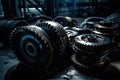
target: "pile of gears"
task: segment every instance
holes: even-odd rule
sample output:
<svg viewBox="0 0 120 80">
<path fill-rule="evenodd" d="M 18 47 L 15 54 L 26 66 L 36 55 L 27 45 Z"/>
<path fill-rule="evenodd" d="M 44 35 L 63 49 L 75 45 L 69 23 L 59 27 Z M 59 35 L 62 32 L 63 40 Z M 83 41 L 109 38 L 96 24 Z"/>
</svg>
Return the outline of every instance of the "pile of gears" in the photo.
<svg viewBox="0 0 120 80">
<path fill-rule="evenodd" d="M 116 50 L 116 48 L 120 48 L 119 44 L 120 30 L 119 31 L 120 25 L 120 13 L 116 13 L 111 15 L 106 18 L 100 17 L 91 17 L 87 18 L 79 25 L 77 21 L 70 17 L 67 17 L 59 16 L 53 19 L 49 17 L 45 16 L 41 16 L 28 21 L 22 20 L 7 20 L 3 19 L 0 23 L 0 34 L 4 34 L 4 36 L 0 35 L 2 38 L 1 42 L 5 43 L 5 46 L 9 47 L 10 44 L 10 48 L 14 51 L 14 53 L 20 62 L 20 63 L 16 65 L 9 69 L 5 77 L 6 80 L 23 80 L 21 79 L 38 80 L 51 79 L 55 75 L 60 72 L 65 70 L 71 65 L 80 72 L 88 75 L 95 76 L 95 74 L 99 74 L 97 76 L 104 72 L 110 64 L 110 60 L 113 56 L 114 55 L 120 55 L 120 54 L 114 53 Z M 66 80 L 70 80 L 71 79 L 67 76 L 68 77 L 63 76 L 65 77 L 60 77 Z"/>
</svg>

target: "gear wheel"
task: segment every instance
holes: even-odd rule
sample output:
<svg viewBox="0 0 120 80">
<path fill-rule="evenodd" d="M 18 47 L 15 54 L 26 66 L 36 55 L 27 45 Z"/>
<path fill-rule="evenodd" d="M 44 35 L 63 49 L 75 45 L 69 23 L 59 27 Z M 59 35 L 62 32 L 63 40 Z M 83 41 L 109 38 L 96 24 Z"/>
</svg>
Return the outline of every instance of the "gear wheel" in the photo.
<svg viewBox="0 0 120 80">
<path fill-rule="evenodd" d="M 94 27 L 95 27 L 94 33 L 95 32 L 97 32 L 95 31 L 102 33 L 100 34 L 111 35 L 118 35 L 118 31 L 117 33 L 118 29 L 118 25 L 110 21 L 103 21 L 99 22 L 97 25 L 96 23 Z"/>
<path fill-rule="evenodd" d="M 42 22 L 37 24 L 36 25 L 40 27 L 44 30 L 46 31 L 50 38 L 50 41 L 53 47 L 54 57 L 53 62 L 52 60 L 51 68 L 50 66 L 47 70 L 49 71 L 47 72 L 53 72 L 53 73 L 58 71 L 65 67 L 69 66 L 67 65 L 70 65 L 65 63 L 69 62 L 69 57 L 67 59 L 66 56 L 69 56 L 71 55 L 67 53 L 66 52 L 69 45 L 68 38 L 66 33 L 61 24 L 57 23 L 53 21 L 44 21 L 46 22 Z"/>
<path fill-rule="evenodd" d="M 95 34 L 83 34 L 81 35 L 80 35 L 76 37 L 75 38 L 75 43 L 73 47 L 74 50 L 80 52 L 84 52 L 89 54 L 94 55 L 97 53 L 97 56 L 99 54 L 100 56 L 102 52 L 103 53 L 110 50 L 110 41 L 107 37 Z"/>
<path fill-rule="evenodd" d="M 90 28 L 90 29 L 93 28 L 93 25 L 99 22 L 99 21 L 103 21 L 105 18 L 102 17 L 89 17 L 84 20 L 84 21 L 81 23 L 80 27 L 82 27 L 83 28 L 84 27 L 84 28 Z M 91 27 L 92 26 L 92 27 Z"/>
<path fill-rule="evenodd" d="M 56 22 L 60 23 L 60 24 L 64 26 L 62 27 L 70 26 L 68 27 L 72 27 L 76 26 L 77 22 L 78 21 L 76 21 L 70 17 L 57 16 L 54 20 Z"/>
<path fill-rule="evenodd" d="M 42 15 L 41 16 L 33 18 L 30 20 L 29 21 L 30 24 L 35 24 L 45 21 L 52 21 L 52 18 L 48 16 Z"/>
<path fill-rule="evenodd" d="M 64 54 L 65 50 L 67 46 L 66 46 L 68 43 L 68 38 L 65 31 L 63 29 L 61 24 L 60 26 L 60 24 L 53 21 L 46 21 L 41 23 L 35 24 L 45 30 L 50 37 L 50 40 L 55 50 L 55 53 L 58 53 L 60 55 Z"/>
<path fill-rule="evenodd" d="M 73 45 L 73 49 L 75 53 L 75 55 L 73 55 L 71 59 L 72 59 L 73 64 L 77 69 L 81 71 L 90 73 L 95 72 L 101 71 L 102 69 L 102 71 L 106 69 L 106 68 L 109 64 L 109 61 L 105 56 L 111 52 L 110 41 L 108 37 L 107 39 L 107 37 L 95 34 L 81 34 L 83 35 L 79 35 L 75 37 L 75 43 Z"/>
<path fill-rule="evenodd" d="M 104 20 L 106 18 L 100 17 L 89 17 L 84 20 L 86 22 L 91 21 L 89 22 L 94 22 L 94 23 Z"/>
<path fill-rule="evenodd" d="M 71 29 L 67 29 L 65 30 L 69 40 L 69 44 L 72 46 L 74 42 L 74 38 L 79 34 L 77 31 Z"/>
<path fill-rule="evenodd" d="M 40 68 L 44 67 L 48 67 L 50 65 L 53 58 L 53 48 L 50 42 L 49 37 L 45 31 L 41 28 L 33 25 L 29 25 L 27 26 L 23 26 L 16 28 L 11 32 L 10 39 L 10 43 L 13 50 L 18 59 L 23 63 L 28 65 L 29 66 L 30 64 L 30 67 L 40 67 L 38 68 L 42 67 Z"/>
<path fill-rule="evenodd" d="M 72 55 L 71 59 L 73 63 L 73 66 L 79 71 L 83 73 L 91 75 L 94 74 L 98 74 L 104 72 L 106 68 L 107 68 L 110 63 L 110 62 L 109 58 L 105 58 L 101 61 L 94 64 L 88 65 L 84 64 L 78 61 L 80 60 L 77 59 L 77 55 L 75 54 L 73 55 Z"/>
<path fill-rule="evenodd" d="M 120 36 L 119 32 L 119 28 L 118 24 L 113 23 L 115 22 L 107 21 L 102 21 L 98 24 L 93 25 L 95 26 L 95 30 L 94 28 L 93 33 L 102 35 L 106 36 L 110 38 L 112 43 L 117 43 L 118 42 L 119 34 Z"/>
<path fill-rule="evenodd" d="M 1 40 L 4 44 L 6 48 L 9 48 L 9 37 L 10 33 L 14 28 L 26 25 L 28 25 L 28 23 L 24 20 L 2 20 L 0 24 L 0 35 L 1 33 L 0 37 L 1 35 Z M 3 36 L 3 34 L 4 34 L 4 35 Z"/>
<path fill-rule="evenodd" d="M 108 16 L 105 20 L 106 21 L 111 21 L 119 25 L 120 28 L 120 12 L 116 12 L 118 13 L 114 13 Z"/>
</svg>

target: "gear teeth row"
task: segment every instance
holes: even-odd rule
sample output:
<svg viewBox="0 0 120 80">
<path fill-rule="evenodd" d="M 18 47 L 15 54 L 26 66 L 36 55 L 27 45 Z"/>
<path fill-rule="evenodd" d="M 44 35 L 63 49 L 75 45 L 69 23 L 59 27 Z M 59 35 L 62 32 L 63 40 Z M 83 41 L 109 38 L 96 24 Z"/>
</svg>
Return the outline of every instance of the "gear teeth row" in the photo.
<svg viewBox="0 0 120 80">
<path fill-rule="evenodd" d="M 89 66 L 81 63 L 78 61 L 76 57 L 78 56 L 75 54 L 73 55 L 72 55 L 71 59 L 73 63 L 73 66 L 80 72 L 91 75 L 94 74 L 98 74 L 104 72 L 106 68 L 107 68 L 110 63 L 110 62 L 109 58 L 104 58 L 104 60 L 102 62 L 94 64 L 89 65 Z"/>
<path fill-rule="evenodd" d="M 54 45 L 57 45 L 58 47 L 56 51 L 54 52 L 60 53 L 64 53 L 66 46 L 68 42 L 67 43 L 67 39 L 68 41 L 67 36 L 65 32 L 62 27 L 63 26 L 55 22 L 51 21 L 46 21 L 41 23 L 35 24 L 38 26 L 44 29 L 51 38 L 52 39 L 50 39 L 53 45 L 55 47 Z M 64 47 L 61 47 L 62 46 Z M 61 50 L 62 50 L 62 51 L 61 52 Z"/>
<path fill-rule="evenodd" d="M 76 38 L 75 36 L 75 41 L 74 46 L 73 46 L 76 51 L 77 48 L 79 52 L 79 50 L 84 52 L 93 54 L 96 53 L 100 52 L 101 53 L 105 51 L 111 50 L 110 49 L 110 41 L 107 37 L 99 35 L 93 34 L 84 34 L 80 35 L 79 34 Z M 95 38 L 93 40 L 90 38 Z M 88 39 L 89 38 L 91 39 Z"/>
<path fill-rule="evenodd" d="M 95 25 L 95 28 L 98 28 L 104 30 L 102 29 L 109 30 L 117 30 L 118 29 L 118 25 L 114 23 L 111 21 L 102 21 Z"/>
</svg>

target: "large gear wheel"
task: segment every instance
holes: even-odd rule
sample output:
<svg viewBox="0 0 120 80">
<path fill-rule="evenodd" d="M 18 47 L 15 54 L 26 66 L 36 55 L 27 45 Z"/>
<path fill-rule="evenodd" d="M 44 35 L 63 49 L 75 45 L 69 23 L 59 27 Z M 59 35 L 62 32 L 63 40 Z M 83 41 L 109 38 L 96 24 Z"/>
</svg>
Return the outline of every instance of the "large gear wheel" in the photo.
<svg viewBox="0 0 120 80">
<path fill-rule="evenodd" d="M 9 42 L 8 44 L 9 40 L 9 37 L 10 33 L 14 28 L 26 25 L 28 25 L 27 21 L 23 20 L 2 20 L 0 24 L 0 35 L 1 33 L 0 37 L 1 35 L 1 40 L 7 49 L 8 47 L 9 49 Z M 3 36 L 3 34 L 4 34 L 4 35 Z"/>
<path fill-rule="evenodd" d="M 75 43 L 73 47 L 74 49 L 78 51 L 87 53 L 93 55 L 97 53 L 97 54 L 101 53 L 100 54 L 110 50 L 110 41 L 107 37 L 95 34 L 84 34 L 80 35 L 76 37 L 75 38 Z"/>
<path fill-rule="evenodd" d="M 29 25 L 27 26 L 23 26 L 16 28 L 11 32 L 10 39 L 10 43 L 13 50 L 18 59 L 23 63 L 28 65 L 29 66 L 30 64 L 30 67 L 37 67 L 35 68 L 40 67 L 38 68 L 42 67 L 41 68 L 47 67 L 51 64 L 53 57 L 53 48 L 50 42 L 49 37 L 45 31 L 41 28 L 33 25 Z"/>
<path fill-rule="evenodd" d="M 63 67 L 67 67 L 69 65 L 69 61 L 70 57 L 69 57 L 70 55 L 71 54 L 67 53 L 67 51 L 69 44 L 67 35 L 62 26 L 62 25 L 53 21 L 44 21 L 46 22 L 42 22 L 37 24 L 36 25 L 40 27 L 46 31 L 50 38 L 50 41 L 53 47 L 54 57 L 54 58 L 52 62 L 51 67 L 50 67 L 47 69 L 45 69 L 49 71 L 47 72 L 53 72 L 53 73 L 58 71 L 62 69 L 66 69 Z M 66 57 L 67 55 L 67 59 Z"/>
<path fill-rule="evenodd" d="M 50 37 L 50 40 L 55 50 L 55 54 L 56 53 L 59 55 L 65 54 L 64 53 L 68 43 L 68 38 L 65 31 L 63 29 L 61 24 L 60 26 L 60 24 L 53 21 L 46 21 L 41 23 L 35 24 L 45 30 Z"/>
<path fill-rule="evenodd" d="M 70 17 L 57 16 L 54 20 L 55 21 L 61 24 L 62 25 L 64 26 L 62 27 L 70 26 L 68 27 L 72 27 L 76 26 L 77 22 L 78 21 L 76 21 Z"/>
</svg>

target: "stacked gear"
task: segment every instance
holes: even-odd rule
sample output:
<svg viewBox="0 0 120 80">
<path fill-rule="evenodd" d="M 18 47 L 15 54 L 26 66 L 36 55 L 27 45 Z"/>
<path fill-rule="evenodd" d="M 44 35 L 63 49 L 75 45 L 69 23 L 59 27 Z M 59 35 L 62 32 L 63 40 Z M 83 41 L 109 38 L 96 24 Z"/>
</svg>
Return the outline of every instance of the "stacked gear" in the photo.
<svg viewBox="0 0 120 80">
<path fill-rule="evenodd" d="M 90 17 L 86 18 L 81 24 L 80 27 L 85 28 L 87 28 L 92 29 L 94 24 L 95 24 L 99 22 L 104 20 L 106 18 L 100 17 Z"/>
<path fill-rule="evenodd" d="M 61 23 L 59 24 L 63 25 L 63 27 L 69 26 L 67 27 L 73 27 L 77 25 L 77 21 L 73 19 L 70 17 L 57 16 L 54 20 L 56 22 Z"/>
<path fill-rule="evenodd" d="M 111 52 L 110 41 L 108 37 L 107 39 L 107 37 L 95 34 L 84 34 L 80 35 L 76 37 L 75 38 L 75 42 L 73 46 L 73 49 L 75 53 L 72 57 L 72 59 L 71 57 L 74 67 L 80 71 L 81 72 L 90 74 L 98 72 L 101 72 L 105 70 L 109 64 L 109 59 L 105 56 Z"/>
<path fill-rule="evenodd" d="M 107 21 L 111 21 L 119 25 L 120 28 L 120 12 L 115 12 L 117 13 L 114 13 L 108 16 L 105 20 Z"/>
<path fill-rule="evenodd" d="M 68 67 L 69 63 L 67 64 L 68 59 L 70 55 L 67 53 L 65 51 L 68 45 L 68 39 L 66 34 L 61 25 L 55 22 L 51 21 L 47 21 L 43 22 L 36 24 L 38 26 L 32 25 L 24 26 L 16 28 L 13 30 L 10 36 L 10 42 L 16 55 L 22 64 L 28 65 L 28 67 L 42 69 L 46 71 L 48 73 L 52 73 L 49 75 L 51 75 L 57 72 L 66 67 Z M 68 58 L 65 57 L 68 56 Z"/>
<path fill-rule="evenodd" d="M 118 38 L 119 34 L 118 24 L 113 23 L 115 22 L 109 21 L 103 21 L 99 22 L 99 23 L 94 25 L 94 29 L 93 32 L 97 34 L 103 35 L 109 37 L 111 39 L 112 43 L 114 43 L 118 42 Z"/>
<path fill-rule="evenodd" d="M 5 48 L 9 48 L 9 37 L 10 33 L 14 28 L 19 27 L 24 25 L 28 25 L 28 23 L 24 20 L 9 20 L 3 19 L 2 21 L 1 19 L 0 26 L 0 32 L 1 42 L 3 42 L 3 43 L 5 47 Z"/>
<path fill-rule="evenodd" d="M 118 29 L 117 32 L 118 30 L 120 35 L 120 11 L 119 10 L 114 13 L 108 16 L 105 20 L 106 21 L 111 21 L 116 24 L 118 25 Z M 120 36 L 119 34 L 118 41 L 120 41 Z"/>
</svg>

